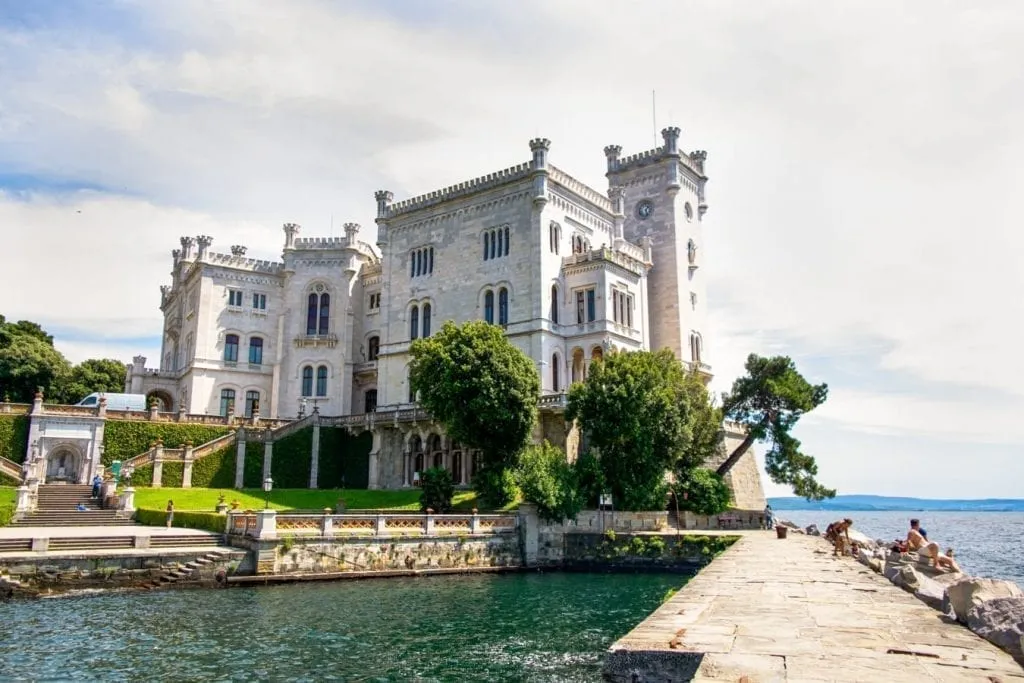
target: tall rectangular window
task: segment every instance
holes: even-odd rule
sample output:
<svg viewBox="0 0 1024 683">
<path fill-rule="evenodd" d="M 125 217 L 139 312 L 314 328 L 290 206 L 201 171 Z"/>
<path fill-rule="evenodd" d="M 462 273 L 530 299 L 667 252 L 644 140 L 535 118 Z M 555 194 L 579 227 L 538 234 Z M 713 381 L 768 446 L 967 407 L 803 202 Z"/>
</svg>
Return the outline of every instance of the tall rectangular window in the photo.
<svg viewBox="0 0 1024 683">
<path fill-rule="evenodd" d="M 377 404 L 377 389 L 370 389 L 365 392 L 364 397 L 364 413 L 370 413 L 375 411 Z"/>
<path fill-rule="evenodd" d="M 262 365 L 263 347 L 263 339 L 259 337 L 251 337 L 249 343 L 249 363 L 253 365 Z"/>
<path fill-rule="evenodd" d="M 587 292 L 587 322 L 593 322 L 596 318 L 596 293 L 594 289 L 589 289 Z"/>
<path fill-rule="evenodd" d="M 238 358 L 239 343 L 239 339 L 238 335 L 233 334 L 229 334 L 225 336 L 224 355 L 224 360 L 227 362 L 237 362 Z"/>
<path fill-rule="evenodd" d="M 499 291 L 499 325 L 508 325 L 509 319 L 509 309 L 508 290 L 502 287 Z"/>
<path fill-rule="evenodd" d="M 245 403 L 245 418 L 252 418 L 255 412 L 257 412 L 259 407 L 259 399 L 260 395 L 258 391 L 252 390 L 246 392 Z"/>
<path fill-rule="evenodd" d="M 234 413 L 235 399 L 235 391 L 232 389 L 224 389 L 221 391 L 220 412 L 221 416 L 226 417 L 231 415 Z"/>
<path fill-rule="evenodd" d="M 488 290 L 485 294 L 484 309 L 484 313 L 485 321 L 490 324 L 493 324 L 494 320 L 494 295 L 492 290 Z"/>
<path fill-rule="evenodd" d="M 259 293 L 253 293 L 253 300 L 252 309 L 261 311 L 266 310 L 266 295 Z"/>
<path fill-rule="evenodd" d="M 626 298 L 626 324 L 629 328 L 633 329 L 633 313 L 634 299 L 633 295 L 628 295 Z"/>
<path fill-rule="evenodd" d="M 583 291 L 576 291 L 576 314 L 578 324 L 583 324 L 585 321 L 585 295 Z"/>
<path fill-rule="evenodd" d="M 241 307 L 243 294 L 241 290 L 230 289 L 228 290 L 229 298 L 228 305 L 232 307 Z"/>
<path fill-rule="evenodd" d="M 313 395 L 313 375 L 314 371 L 312 366 L 305 366 L 302 371 L 301 394 L 304 397 L 309 397 Z"/>
<path fill-rule="evenodd" d="M 320 366 L 317 368 L 316 389 L 316 396 L 322 397 L 327 395 L 327 388 L 328 370 L 326 366 Z"/>
</svg>

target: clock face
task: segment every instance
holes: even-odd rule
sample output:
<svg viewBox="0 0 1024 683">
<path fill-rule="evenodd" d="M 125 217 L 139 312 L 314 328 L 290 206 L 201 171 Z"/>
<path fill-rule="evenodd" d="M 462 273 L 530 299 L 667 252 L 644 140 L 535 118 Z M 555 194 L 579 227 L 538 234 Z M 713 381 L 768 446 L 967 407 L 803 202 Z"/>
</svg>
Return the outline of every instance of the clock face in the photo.
<svg viewBox="0 0 1024 683">
<path fill-rule="evenodd" d="M 639 203 L 636 210 L 637 216 L 641 219 L 648 219 L 653 213 L 653 204 L 648 200 L 644 200 Z"/>
</svg>

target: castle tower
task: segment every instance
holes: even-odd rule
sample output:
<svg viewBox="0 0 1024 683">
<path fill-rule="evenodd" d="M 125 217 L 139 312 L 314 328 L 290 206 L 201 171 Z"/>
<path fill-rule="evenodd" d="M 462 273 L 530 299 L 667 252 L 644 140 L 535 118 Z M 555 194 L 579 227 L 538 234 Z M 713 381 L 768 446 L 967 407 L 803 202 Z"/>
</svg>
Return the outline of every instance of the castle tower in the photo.
<svg viewBox="0 0 1024 683">
<path fill-rule="evenodd" d="M 687 155 L 679 150 L 680 128 L 670 127 L 662 130 L 664 144 L 656 149 L 625 157 L 621 157 L 621 147 L 612 145 L 605 148 L 610 195 L 622 202 L 624 218 L 623 233 L 626 240 L 637 245 L 649 240 L 654 265 L 648 276 L 649 322 L 652 351 L 668 347 L 680 359 L 700 371 L 708 382 L 712 376 L 707 350 L 706 289 L 702 269 L 702 218 L 706 210 L 704 187 L 707 180 L 702 167 L 707 153 L 697 152 Z"/>
</svg>

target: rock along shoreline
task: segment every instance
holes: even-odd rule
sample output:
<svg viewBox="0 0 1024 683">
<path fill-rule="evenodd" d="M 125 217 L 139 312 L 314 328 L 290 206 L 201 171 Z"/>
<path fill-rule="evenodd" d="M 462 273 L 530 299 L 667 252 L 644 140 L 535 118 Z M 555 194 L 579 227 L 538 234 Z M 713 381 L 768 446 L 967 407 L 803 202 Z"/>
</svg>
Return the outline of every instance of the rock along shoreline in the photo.
<svg viewBox="0 0 1024 683">
<path fill-rule="evenodd" d="M 960 572 L 938 570 L 931 566 L 929 559 L 914 552 L 901 553 L 890 549 L 892 542 L 874 540 L 852 528 L 849 532 L 851 543 L 848 553 L 863 565 L 871 569 L 951 620 L 955 620 L 976 634 L 1007 652 L 1024 667 L 1024 592 L 1015 582 L 973 576 Z M 777 524 L 788 528 L 789 532 L 821 537 L 821 533 L 815 525 L 801 528 L 791 522 L 780 520 Z"/>
</svg>

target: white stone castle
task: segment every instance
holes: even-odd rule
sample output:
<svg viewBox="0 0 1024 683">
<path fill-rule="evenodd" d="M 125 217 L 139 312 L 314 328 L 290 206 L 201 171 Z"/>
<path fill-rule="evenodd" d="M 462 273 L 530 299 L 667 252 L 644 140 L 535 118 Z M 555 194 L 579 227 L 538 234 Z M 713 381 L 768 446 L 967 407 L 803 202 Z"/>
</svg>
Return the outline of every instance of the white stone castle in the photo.
<svg viewBox="0 0 1024 683">
<path fill-rule="evenodd" d="M 457 482 L 467 483 L 473 468 L 439 426 L 418 421 L 408 375 L 410 341 L 430 335 L 444 321 L 484 320 L 502 326 L 511 341 L 535 361 L 543 390 L 539 436 L 573 450 L 577 441 L 560 416 L 568 384 L 585 378 L 591 361 L 612 349 L 666 349 L 710 379 L 710 369 L 705 349 L 706 321 L 702 220 L 706 213 L 704 151 L 685 153 L 679 149 L 679 128 L 664 128 L 662 147 L 623 158 L 620 146 L 606 146 L 608 191 L 596 191 L 550 163 L 548 139 L 531 140 L 531 160 L 466 182 L 395 203 L 391 191 L 376 192 L 377 245 L 360 241 L 360 225 L 345 223 L 343 238 L 299 238 L 299 225 L 285 224 L 282 262 L 246 259 L 244 246 L 232 246 L 229 254 L 211 252 L 212 237 L 181 237 L 181 248 L 173 251 L 172 283 L 161 288 L 165 319 L 160 369 L 147 369 L 141 356 L 130 366 L 125 391 L 158 397 L 162 410 L 241 417 L 293 418 L 315 412 L 325 416 L 371 415 L 360 423 L 375 434 L 368 479 L 371 488 L 410 485 L 427 458 L 453 468 Z"/>
</svg>

